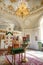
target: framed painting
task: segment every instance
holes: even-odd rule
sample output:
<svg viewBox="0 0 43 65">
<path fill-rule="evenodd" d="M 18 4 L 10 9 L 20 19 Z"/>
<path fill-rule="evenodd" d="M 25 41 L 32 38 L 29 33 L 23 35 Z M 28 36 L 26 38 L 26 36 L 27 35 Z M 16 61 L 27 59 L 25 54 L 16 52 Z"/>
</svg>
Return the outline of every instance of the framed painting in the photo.
<svg viewBox="0 0 43 65">
<path fill-rule="evenodd" d="M 30 41 L 30 35 L 28 33 L 26 36 L 26 40 L 29 41 Z"/>
<path fill-rule="evenodd" d="M 35 41 L 39 40 L 38 39 L 37 35 L 36 37 L 35 35 Z"/>
</svg>

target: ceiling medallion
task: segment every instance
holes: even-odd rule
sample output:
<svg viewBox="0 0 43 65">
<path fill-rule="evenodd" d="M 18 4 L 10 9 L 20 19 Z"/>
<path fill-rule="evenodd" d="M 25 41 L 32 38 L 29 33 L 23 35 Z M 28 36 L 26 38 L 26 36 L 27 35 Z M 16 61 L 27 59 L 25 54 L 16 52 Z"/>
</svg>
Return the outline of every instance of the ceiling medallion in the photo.
<svg viewBox="0 0 43 65">
<path fill-rule="evenodd" d="M 13 6 L 12 5 L 8 5 L 8 9 L 12 11 L 14 10 Z"/>
<path fill-rule="evenodd" d="M 27 8 L 25 3 L 22 2 L 19 7 L 16 11 L 15 14 L 18 16 L 22 17 L 22 18 L 30 14 L 30 12 L 28 8 Z"/>
</svg>

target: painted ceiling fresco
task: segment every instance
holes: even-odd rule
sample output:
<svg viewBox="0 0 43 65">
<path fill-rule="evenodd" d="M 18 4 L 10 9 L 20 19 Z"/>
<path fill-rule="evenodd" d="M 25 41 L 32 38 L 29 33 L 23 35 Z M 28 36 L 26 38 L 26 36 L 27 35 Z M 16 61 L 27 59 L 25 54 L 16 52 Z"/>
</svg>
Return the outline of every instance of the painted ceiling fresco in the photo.
<svg viewBox="0 0 43 65">
<path fill-rule="evenodd" d="M 38 26 L 38 20 L 42 14 L 43 12 L 43 0 L 0 0 L 0 28 L 3 28 L 4 29 L 10 26 L 10 24 L 13 26 L 14 30 L 20 30 L 22 26 L 22 30 L 23 28 L 26 29 L 30 28 L 28 29 L 33 28 Z"/>
<path fill-rule="evenodd" d="M 27 14 L 29 15 L 29 10 L 31 12 L 36 10 L 40 8 L 43 7 L 43 0 L 0 0 L 0 10 L 2 13 L 9 13 L 9 14 L 14 15 L 16 14 L 16 15 L 21 15 L 21 17 L 27 15 Z M 21 4 L 22 3 L 22 4 Z M 20 12 L 20 13 L 19 12 Z M 18 14 L 19 13 L 19 14 Z"/>
</svg>

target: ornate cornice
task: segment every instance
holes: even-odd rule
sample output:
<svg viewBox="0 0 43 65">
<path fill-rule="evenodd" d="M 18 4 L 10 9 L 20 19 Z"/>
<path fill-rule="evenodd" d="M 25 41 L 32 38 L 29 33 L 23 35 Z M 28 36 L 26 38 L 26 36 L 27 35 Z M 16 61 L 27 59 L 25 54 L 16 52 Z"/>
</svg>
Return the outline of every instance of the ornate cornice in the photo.
<svg viewBox="0 0 43 65">
<path fill-rule="evenodd" d="M 12 3 L 16 2 L 16 0 L 10 0 L 11 4 Z"/>
</svg>

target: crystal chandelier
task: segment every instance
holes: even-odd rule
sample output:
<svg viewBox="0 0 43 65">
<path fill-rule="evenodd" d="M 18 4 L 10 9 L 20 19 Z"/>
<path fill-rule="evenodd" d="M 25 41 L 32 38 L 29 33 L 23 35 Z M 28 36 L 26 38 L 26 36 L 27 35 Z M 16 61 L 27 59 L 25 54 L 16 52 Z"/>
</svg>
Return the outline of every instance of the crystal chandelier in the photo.
<svg viewBox="0 0 43 65">
<path fill-rule="evenodd" d="M 22 17 L 22 18 L 30 14 L 30 12 L 28 8 L 27 8 L 25 3 L 23 2 L 22 1 L 19 7 L 16 11 L 15 14 L 18 16 Z"/>
</svg>

